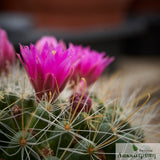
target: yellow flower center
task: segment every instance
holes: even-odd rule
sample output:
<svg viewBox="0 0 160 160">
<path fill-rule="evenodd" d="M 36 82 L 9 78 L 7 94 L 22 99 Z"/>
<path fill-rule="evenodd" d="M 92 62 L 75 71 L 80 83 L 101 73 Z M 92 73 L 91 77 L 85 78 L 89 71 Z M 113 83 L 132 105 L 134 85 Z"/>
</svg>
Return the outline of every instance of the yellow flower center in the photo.
<svg viewBox="0 0 160 160">
<path fill-rule="evenodd" d="M 52 53 L 54 56 L 56 53 L 56 51 L 53 50 Z"/>
</svg>

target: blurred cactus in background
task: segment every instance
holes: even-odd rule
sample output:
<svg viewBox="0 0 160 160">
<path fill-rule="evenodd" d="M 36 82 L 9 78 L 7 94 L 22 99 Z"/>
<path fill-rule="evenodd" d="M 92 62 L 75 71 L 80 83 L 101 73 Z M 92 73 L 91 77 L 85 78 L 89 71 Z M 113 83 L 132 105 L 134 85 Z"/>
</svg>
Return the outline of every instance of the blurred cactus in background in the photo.
<svg viewBox="0 0 160 160">
<path fill-rule="evenodd" d="M 89 75 L 84 78 L 80 76 L 80 82 L 83 82 L 83 90 L 77 90 L 79 84 L 74 85 L 74 89 L 70 83 L 66 85 L 69 81 L 79 63 L 79 59 L 76 60 L 75 52 L 69 49 L 64 50 L 61 45 L 56 46 L 50 46 L 46 42 L 40 52 L 32 45 L 29 47 L 21 47 L 21 52 L 23 59 L 18 55 L 27 73 L 28 77 L 27 79 L 23 69 L 16 68 L 10 77 L 1 77 L 0 82 L 0 148 L 0 159 L 8 160 L 10 159 L 43 160 L 57 160 L 61 159 L 68 160 L 88 160 L 90 159 L 115 160 L 115 147 L 116 143 L 140 143 L 145 141 L 145 132 L 144 128 L 148 125 L 138 123 L 134 124 L 134 120 L 138 117 L 137 113 L 141 111 L 146 105 L 150 98 L 150 94 L 146 94 L 137 100 L 135 96 L 130 102 L 122 105 L 119 97 L 113 95 L 110 86 L 104 85 L 102 84 L 109 84 L 108 78 L 103 83 L 99 80 L 95 85 L 88 87 L 88 79 L 96 75 L 91 75 L 95 70 L 102 72 L 103 70 L 98 68 L 98 61 L 95 65 Z M 139 106 L 137 106 L 138 100 L 143 100 L 143 103 Z M 103 61 L 108 61 L 103 56 L 100 56 Z M 30 86 L 29 79 L 31 83 L 35 91 Z M 93 77 L 97 80 L 99 76 L 97 77 Z M 86 56 L 86 61 L 89 61 Z M 113 91 L 117 92 L 118 89 Z M 102 63 L 106 66 L 106 63 Z M 128 100 L 130 97 L 126 97 Z M 86 63 L 89 65 L 94 65 Z"/>
</svg>

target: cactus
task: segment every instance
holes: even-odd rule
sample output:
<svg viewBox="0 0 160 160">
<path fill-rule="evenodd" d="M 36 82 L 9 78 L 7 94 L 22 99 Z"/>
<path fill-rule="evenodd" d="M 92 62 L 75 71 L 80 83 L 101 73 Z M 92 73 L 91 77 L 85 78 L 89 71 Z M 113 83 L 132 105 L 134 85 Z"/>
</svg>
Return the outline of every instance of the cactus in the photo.
<svg viewBox="0 0 160 160">
<path fill-rule="evenodd" d="M 139 111 L 139 107 L 134 111 L 130 112 L 131 115 L 125 114 L 125 108 L 120 105 L 116 100 L 108 100 L 104 102 L 102 101 L 94 90 L 89 92 L 88 97 L 83 95 L 73 98 L 77 94 L 72 94 L 70 90 L 64 90 L 65 94 L 70 92 L 67 97 L 62 95 L 53 103 L 46 100 L 38 101 L 34 95 L 32 90 L 30 90 L 30 94 L 20 94 L 19 91 L 21 81 L 17 82 L 17 78 L 13 81 L 13 74 L 9 77 L 12 81 L 6 82 L 6 85 L 1 86 L 0 101 L 0 140 L 1 144 L 0 149 L 0 158 L 6 160 L 11 159 L 42 159 L 53 160 L 64 159 L 68 160 L 79 159 L 103 159 L 101 160 L 110 159 L 110 160 L 115 159 L 115 147 L 116 143 L 124 143 L 135 142 L 139 143 L 144 141 L 145 137 L 143 127 L 134 125 L 130 121 L 133 115 Z M 83 109 L 90 104 L 88 101 L 93 103 L 90 110 Z M 8 91 L 11 86 L 15 86 L 18 90 Z M 77 110 L 78 104 L 81 107 Z M 28 87 L 26 86 L 24 90 Z"/>
<path fill-rule="evenodd" d="M 104 57 L 104 53 L 100 54 L 96 51 L 93 51 L 88 48 L 84 48 L 81 46 L 75 46 L 71 44 L 67 50 L 64 43 L 56 41 L 52 38 L 46 37 L 39 42 L 39 45 L 27 47 L 20 46 L 22 58 L 19 54 L 18 56 L 27 74 L 17 65 L 11 74 L 2 74 L 0 78 L 0 159 L 9 160 L 9 159 L 39 160 L 82 160 L 80 159 L 88 160 L 92 159 L 99 160 L 114 160 L 116 152 L 116 143 L 142 143 L 146 141 L 147 130 L 152 130 L 152 136 L 157 133 L 155 129 L 160 126 L 149 125 L 149 121 L 154 115 L 149 119 L 150 113 L 160 101 L 156 102 L 150 107 L 146 108 L 150 97 L 149 93 L 142 95 L 137 98 L 134 92 L 132 96 L 124 97 L 118 92 L 119 88 L 114 83 L 113 87 L 106 85 L 106 77 L 102 84 L 100 79 L 97 81 L 105 67 L 109 65 L 115 58 Z M 120 100 L 124 98 L 129 101 L 124 103 Z M 141 117 L 141 122 L 137 119 Z M 94 88 L 93 82 L 96 83 Z M 68 83 L 68 87 L 64 86 Z M 111 79 L 112 83 L 115 80 Z M 139 103 L 141 100 L 142 104 Z"/>
</svg>

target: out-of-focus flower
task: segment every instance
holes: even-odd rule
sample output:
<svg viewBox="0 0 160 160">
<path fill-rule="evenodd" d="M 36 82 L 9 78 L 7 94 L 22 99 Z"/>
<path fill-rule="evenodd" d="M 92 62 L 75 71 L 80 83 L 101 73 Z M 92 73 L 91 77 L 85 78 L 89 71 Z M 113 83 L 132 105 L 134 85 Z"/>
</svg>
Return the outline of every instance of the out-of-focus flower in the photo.
<svg viewBox="0 0 160 160">
<path fill-rule="evenodd" d="M 7 35 L 7 34 L 4 30 L 0 28 L 0 75 L 4 70 L 4 72 L 8 72 L 9 68 L 10 69 L 9 67 L 13 65 L 15 60 L 15 51 L 13 46 L 9 41 Z"/>
<path fill-rule="evenodd" d="M 44 45 L 47 43 L 49 47 L 54 48 L 56 48 L 59 44 L 65 51 L 66 49 L 66 44 L 61 40 L 58 42 L 56 38 L 52 36 L 43 36 L 41 39 L 36 42 L 35 47 L 39 52 L 42 52 Z"/>
<path fill-rule="evenodd" d="M 95 82 L 100 76 L 103 71 L 110 63 L 114 61 L 114 57 L 108 57 L 110 56 L 104 57 L 106 53 L 100 53 L 94 50 L 92 50 L 88 47 L 84 48 L 80 45 L 78 46 L 74 46 L 72 43 L 71 45 L 70 43 L 69 48 L 73 50 L 74 53 L 77 58 L 77 62 L 78 62 L 75 70 L 73 74 L 72 79 L 76 84 L 80 81 L 80 78 L 84 77 L 87 83 L 87 87 L 88 86 Z"/>
<path fill-rule="evenodd" d="M 20 56 L 19 54 L 18 56 L 24 67 L 26 71 L 35 90 L 37 96 L 40 100 L 42 99 L 44 94 L 48 94 L 47 95 L 49 98 L 51 94 L 52 96 L 52 101 L 56 99 L 61 91 L 63 90 L 70 77 L 72 72 L 73 72 L 73 62 L 71 57 L 72 53 L 70 49 L 66 50 L 63 50 L 63 49 L 60 45 L 55 48 L 50 46 L 46 43 L 43 48 L 41 52 L 38 51 L 33 44 L 30 45 L 30 49 L 28 46 L 20 46 L 21 54 L 23 58 L 23 61 Z"/>
</svg>

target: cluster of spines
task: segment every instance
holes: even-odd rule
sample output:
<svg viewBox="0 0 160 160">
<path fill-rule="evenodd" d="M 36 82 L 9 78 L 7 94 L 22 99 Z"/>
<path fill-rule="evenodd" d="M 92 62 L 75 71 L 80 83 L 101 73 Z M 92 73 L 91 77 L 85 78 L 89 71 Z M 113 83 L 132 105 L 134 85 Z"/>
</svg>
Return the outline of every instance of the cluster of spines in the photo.
<svg viewBox="0 0 160 160">
<path fill-rule="evenodd" d="M 63 100 L 57 100 L 52 104 L 45 101 L 37 102 L 33 96 L 25 98 L 23 97 L 19 97 L 12 93 L 3 93 L 1 96 L 1 104 L 0 119 L 1 131 L 0 136 L 1 146 L 0 146 L 2 158 L 7 160 L 11 157 L 17 159 L 67 159 L 71 160 L 76 159 L 115 159 L 115 147 L 116 143 L 138 142 L 143 141 L 143 134 L 139 127 L 132 129 L 130 124 L 126 120 L 121 118 L 123 111 L 122 107 L 116 106 L 116 108 L 114 103 L 107 106 L 98 100 L 98 98 L 94 95 L 87 96 L 85 101 L 80 97 L 77 103 L 71 101 L 76 99 L 72 95 L 72 100 L 67 101 Z M 91 109 L 86 111 L 82 108 L 78 112 L 76 106 L 83 105 L 85 108 L 89 99 L 97 103 L 97 110 Z"/>
</svg>

